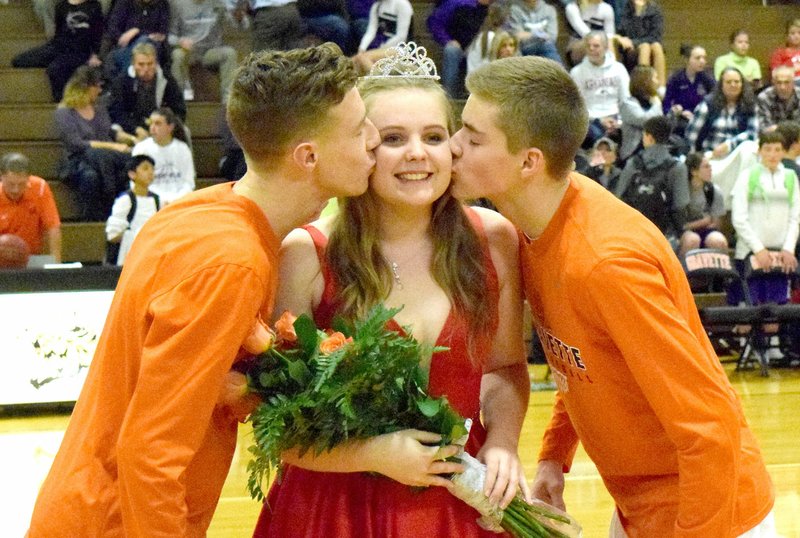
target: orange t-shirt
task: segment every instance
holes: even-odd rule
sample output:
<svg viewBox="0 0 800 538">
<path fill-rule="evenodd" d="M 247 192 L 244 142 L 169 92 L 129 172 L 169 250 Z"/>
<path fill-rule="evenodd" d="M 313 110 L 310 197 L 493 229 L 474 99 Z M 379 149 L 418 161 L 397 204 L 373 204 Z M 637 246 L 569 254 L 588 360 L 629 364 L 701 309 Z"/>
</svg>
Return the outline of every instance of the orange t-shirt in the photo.
<svg viewBox="0 0 800 538">
<path fill-rule="evenodd" d="M 13 234 L 19 236 L 27 243 L 32 254 L 40 254 L 42 250 L 42 242 L 44 233 L 48 230 L 60 227 L 60 220 L 52 192 L 44 179 L 34 176 L 29 176 L 29 185 L 19 201 L 15 202 L 9 199 L 4 192 L 0 183 L 0 234 Z"/>
<path fill-rule="evenodd" d="M 738 536 L 758 524 L 774 506 L 774 491 L 754 436 L 747 425 L 738 396 L 731 386 L 701 324 L 684 271 L 662 234 L 649 221 L 592 181 L 573 173 L 564 199 L 542 236 L 532 241 L 521 236 L 521 254 L 525 290 L 537 330 L 558 387 L 554 414 L 546 431 L 540 458 L 560 461 L 568 471 L 579 440 L 598 469 L 617 506 L 624 528 L 631 538 L 681 536 L 726 538 Z"/>
<path fill-rule="evenodd" d="M 229 183 L 189 194 L 153 217 L 142 229 L 126 261 L 89 373 L 56 458 L 37 499 L 30 528 L 30 538 L 83 537 L 203 537 L 213 515 L 235 449 L 237 422 L 215 405 L 224 379 L 258 315 L 269 320 L 275 292 L 279 242 L 262 211 L 251 201 L 233 193 Z"/>
</svg>

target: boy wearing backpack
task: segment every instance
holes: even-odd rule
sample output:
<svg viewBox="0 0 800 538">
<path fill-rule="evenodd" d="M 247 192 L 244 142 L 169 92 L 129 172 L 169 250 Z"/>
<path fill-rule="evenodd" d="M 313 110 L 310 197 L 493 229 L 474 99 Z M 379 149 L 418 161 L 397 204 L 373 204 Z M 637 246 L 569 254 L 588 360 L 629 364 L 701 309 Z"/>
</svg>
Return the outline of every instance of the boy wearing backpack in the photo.
<svg viewBox="0 0 800 538">
<path fill-rule="evenodd" d="M 676 250 L 678 245 L 678 238 L 686 221 L 686 214 L 690 199 L 688 183 L 688 174 L 685 165 L 671 155 L 667 144 L 671 133 L 670 121 L 661 116 L 648 119 L 643 125 L 642 150 L 627 161 L 614 190 L 615 195 L 640 212 L 658 227 Z"/>
<path fill-rule="evenodd" d="M 783 137 L 779 131 L 767 132 L 759 136 L 759 152 L 760 161 L 739 175 L 732 192 L 732 222 L 737 234 L 735 257 L 742 273 L 749 261 L 752 268 L 766 271 L 747 279 L 753 304 L 770 303 L 787 303 L 789 286 L 789 276 L 796 271 L 798 262 L 794 252 L 800 230 L 800 190 L 796 173 L 785 167 L 781 162 L 784 156 Z"/>
<path fill-rule="evenodd" d="M 149 187 L 154 178 L 154 159 L 147 155 L 137 155 L 130 158 L 127 167 L 127 173 L 133 184 L 132 188 L 120 194 L 114 202 L 111 214 L 107 220 L 105 229 L 108 243 L 107 256 L 107 262 L 121 267 L 136 235 L 146 221 L 160 209 L 160 200 L 158 195 L 150 191 Z"/>
</svg>

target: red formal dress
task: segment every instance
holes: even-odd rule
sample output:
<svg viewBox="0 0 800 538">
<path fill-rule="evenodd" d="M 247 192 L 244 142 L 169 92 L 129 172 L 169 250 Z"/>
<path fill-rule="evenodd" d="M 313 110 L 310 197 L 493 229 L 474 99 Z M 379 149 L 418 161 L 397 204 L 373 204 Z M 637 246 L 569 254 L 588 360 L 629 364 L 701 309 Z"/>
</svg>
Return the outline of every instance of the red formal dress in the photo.
<svg viewBox="0 0 800 538">
<path fill-rule="evenodd" d="M 489 537 L 496 538 L 501 535 L 484 530 L 475 522 L 481 515 L 442 487 L 434 487 L 418 490 L 380 475 L 365 473 L 328 473 L 311 471 L 287 465 L 280 480 L 272 485 L 255 530 L 254 537 L 359 538 L 400 538 L 423 537 L 460 538 Z M 435 396 L 446 395 L 450 403 L 462 416 L 473 418 L 473 424 L 465 450 L 475 456 L 485 440 L 486 432 L 480 421 L 480 385 L 483 372 L 479 364 L 485 363 L 491 346 L 492 333 L 476 342 L 476 367 L 467 353 L 467 322 L 452 310 L 435 344 L 450 349 L 433 355 L 429 375 L 429 392 Z M 325 262 L 323 254 L 328 239 L 317 229 L 308 225 L 305 229 L 311 234 L 318 251 L 325 282 L 322 300 L 314 312 L 315 322 L 322 327 L 329 326 L 336 309 L 336 283 Z M 482 241 L 487 272 L 487 285 L 496 305 L 498 281 L 479 218 L 472 211 L 466 210 Z M 403 331 L 393 320 L 389 328 Z M 492 315 L 497 319 L 496 308 Z"/>
</svg>

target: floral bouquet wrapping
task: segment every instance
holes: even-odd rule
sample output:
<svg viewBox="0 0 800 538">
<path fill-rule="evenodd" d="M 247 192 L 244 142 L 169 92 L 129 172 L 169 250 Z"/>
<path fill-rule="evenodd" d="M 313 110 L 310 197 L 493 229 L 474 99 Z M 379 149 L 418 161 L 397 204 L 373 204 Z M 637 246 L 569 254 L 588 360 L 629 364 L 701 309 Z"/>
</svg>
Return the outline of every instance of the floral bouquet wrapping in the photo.
<svg viewBox="0 0 800 538">
<path fill-rule="evenodd" d="M 276 324 L 275 332 L 261 337 L 271 343 L 245 366 L 249 390 L 263 400 L 250 416 L 255 442 L 249 449 L 253 459 L 248 463 L 250 495 L 259 500 L 264 498 L 264 480 L 272 469 L 280 469 L 280 453 L 290 449 L 320 454 L 347 440 L 362 439 L 410 428 L 439 433 L 442 445 L 452 444 L 468 435 L 464 420 L 444 398 L 433 398 L 427 394 L 427 375 L 420 365 L 422 358 L 439 350 L 419 343 L 410 336 L 386 329 L 386 324 L 398 311 L 378 305 L 365 318 L 351 325 L 338 321 L 334 323 L 335 332 L 321 332 L 308 316 L 293 317 L 286 312 Z M 565 514 L 545 505 L 528 504 L 519 496 L 504 510 L 492 505 L 482 491 L 485 466 L 467 454 L 460 456 L 468 471 L 453 477 L 455 495 L 482 513 L 480 523 L 488 529 L 508 532 L 517 537 L 572 537 L 580 535 L 580 527 Z"/>
</svg>

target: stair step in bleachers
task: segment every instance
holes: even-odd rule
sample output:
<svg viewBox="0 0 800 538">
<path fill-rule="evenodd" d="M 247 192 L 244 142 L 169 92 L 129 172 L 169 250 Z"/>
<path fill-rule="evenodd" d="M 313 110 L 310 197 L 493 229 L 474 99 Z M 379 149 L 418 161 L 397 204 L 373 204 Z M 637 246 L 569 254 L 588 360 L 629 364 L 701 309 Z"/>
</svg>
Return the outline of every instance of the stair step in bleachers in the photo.
<svg viewBox="0 0 800 538">
<path fill-rule="evenodd" d="M 45 42 L 44 34 L 16 34 L 12 31 L 8 31 L 0 34 L 0 66 L 6 67 L 10 67 L 12 59 L 20 53 L 29 49 L 40 45 Z M 0 13 L 1 15 L 6 9 L 0 5 Z"/>
<path fill-rule="evenodd" d="M 29 104 L 40 104 L 51 103 L 52 98 L 49 81 L 44 68 L 19 69 L 11 68 L 0 68 L 0 104 L 22 103 Z"/>
<path fill-rule="evenodd" d="M 44 40 L 44 33 L 42 24 L 35 15 L 32 6 L 32 1 L 30 0 L 20 3 L 12 3 L 1 6 L 2 12 L 2 16 L 0 16 L 0 34 L 6 38 L 23 33 L 40 33 L 42 43 Z"/>
<path fill-rule="evenodd" d="M 62 237 L 62 262 L 80 262 L 86 264 L 98 264 L 103 262 L 105 258 L 106 239 L 104 222 L 75 222 L 71 223 L 62 223 L 61 231 Z"/>
<path fill-rule="evenodd" d="M 4 104 L 0 105 L 0 140 L 7 141 L 16 140 L 33 141 L 58 140 L 58 135 L 53 118 L 56 105 L 51 103 L 47 104 Z M 220 103 L 204 102 L 189 102 L 187 106 L 187 118 L 186 123 L 190 126 L 192 137 L 205 138 L 219 136 L 219 124 L 221 120 L 222 108 Z"/>
<path fill-rule="evenodd" d="M 31 173 L 46 179 L 53 179 L 57 177 L 58 166 L 62 153 L 62 148 L 59 141 L 32 141 L 0 142 L 0 155 L 10 152 L 20 152 L 28 156 L 31 162 Z M 224 152 L 222 145 L 218 138 L 193 138 L 192 143 L 196 172 L 199 177 L 215 177 L 218 173 L 218 163 Z"/>
</svg>

